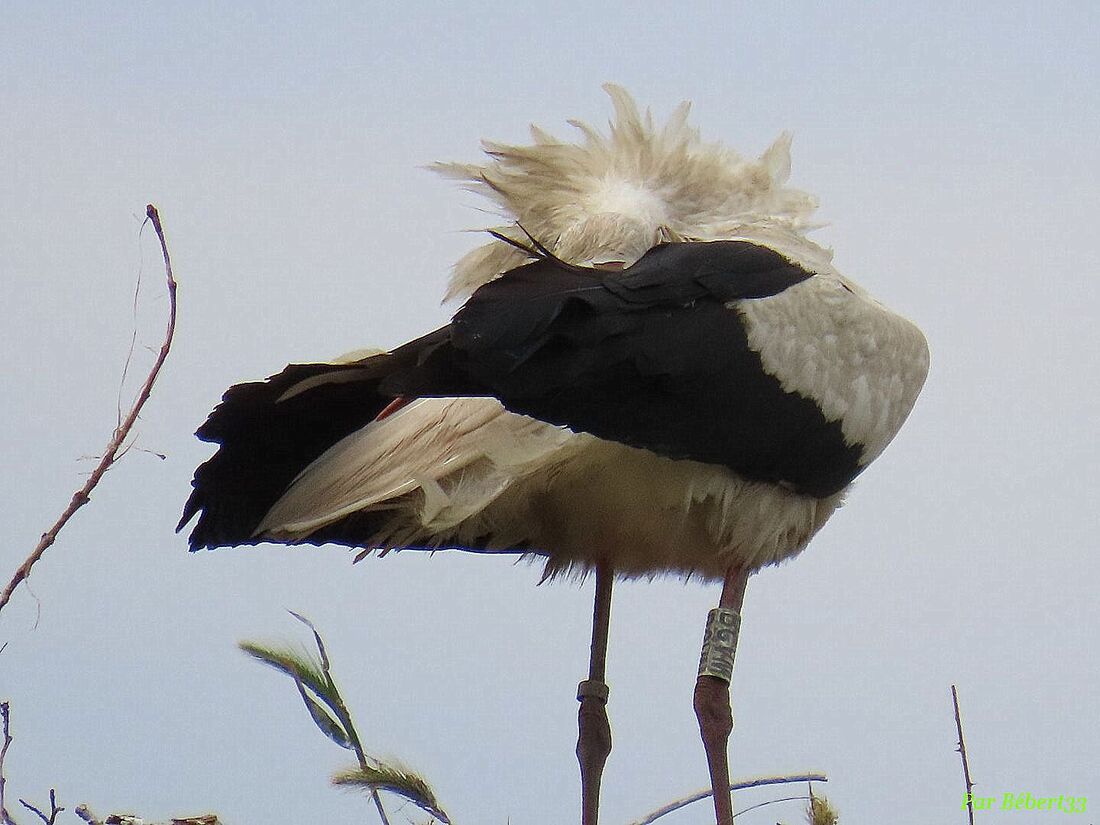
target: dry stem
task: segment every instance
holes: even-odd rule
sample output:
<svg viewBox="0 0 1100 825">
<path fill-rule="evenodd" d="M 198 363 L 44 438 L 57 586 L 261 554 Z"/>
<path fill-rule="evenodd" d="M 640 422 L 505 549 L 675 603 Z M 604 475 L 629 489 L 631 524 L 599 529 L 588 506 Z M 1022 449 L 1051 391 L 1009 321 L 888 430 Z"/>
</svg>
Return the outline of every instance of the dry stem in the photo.
<svg viewBox="0 0 1100 825">
<path fill-rule="evenodd" d="M 753 787 L 800 782 L 828 781 L 826 776 L 821 773 L 799 775 L 751 778 L 732 783 L 730 787 L 730 791 L 740 790 Z M 672 802 L 652 812 L 642 819 L 636 821 L 631 825 L 649 825 L 664 816 L 688 805 L 712 796 L 713 790 L 708 788 Z"/>
<path fill-rule="evenodd" d="M 40 818 L 45 825 L 55 825 L 58 814 L 66 809 L 57 805 L 56 798 L 56 789 L 51 789 L 49 794 L 50 802 L 50 813 L 48 815 L 32 804 L 23 799 L 19 800 L 22 805 Z"/>
<path fill-rule="evenodd" d="M 964 778 L 969 821 L 969 825 L 974 825 L 974 814 L 972 790 L 974 786 L 970 774 L 965 746 L 956 686 L 952 684 L 951 689 L 954 708 L 954 713 L 958 735 L 958 746 L 957 750 L 961 756 Z"/>
<path fill-rule="evenodd" d="M 15 572 L 0 596 L 0 612 L 6 606 L 16 588 L 29 577 L 32 568 L 55 541 L 58 534 L 78 509 L 90 501 L 90 494 L 105 473 L 115 462 L 142 408 L 151 395 L 152 388 L 169 353 L 174 335 L 176 319 L 176 282 L 173 275 L 171 263 L 158 212 L 151 203 L 146 210 L 147 220 L 151 221 L 160 243 L 165 266 L 169 299 L 169 315 L 165 337 L 158 355 L 138 395 L 127 416 L 115 430 L 98 464 L 82 487 L 74 494 L 68 506 L 49 530 L 43 534 L 35 548 Z"/>
<path fill-rule="evenodd" d="M 0 747 L 0 825 L 15 825 L 5 806 L 5 788 L 4 761 L 12 739 L 9 726 L 9 702 L 0 702 L 0 725 L 2 729 L 3 743 Z"/>
</svg>

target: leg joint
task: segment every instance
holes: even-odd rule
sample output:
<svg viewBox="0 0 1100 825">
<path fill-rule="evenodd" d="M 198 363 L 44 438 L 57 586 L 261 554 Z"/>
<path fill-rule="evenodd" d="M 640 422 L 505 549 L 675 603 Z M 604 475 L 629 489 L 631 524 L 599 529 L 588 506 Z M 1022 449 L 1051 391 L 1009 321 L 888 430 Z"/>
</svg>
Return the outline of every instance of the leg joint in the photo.
<svg viewBox="0 0 1100 825">
<path fill-rule="evenodd" d="M 578 701 L 582 701 L 586 698 L 595 698 L 606 705 L 609 695 L 609 689 L 606 683 L 598 680 L 589 679 L 579 682 L 577 692 L 577 697 Z"/>
</svg>

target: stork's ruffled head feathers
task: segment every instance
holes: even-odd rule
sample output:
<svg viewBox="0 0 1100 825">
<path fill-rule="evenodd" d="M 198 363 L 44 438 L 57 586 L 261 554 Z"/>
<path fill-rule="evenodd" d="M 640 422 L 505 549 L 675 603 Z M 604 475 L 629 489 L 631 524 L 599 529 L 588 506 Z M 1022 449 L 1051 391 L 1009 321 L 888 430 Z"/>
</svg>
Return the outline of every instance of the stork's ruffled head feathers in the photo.
<svg viewBox="0 0 1100 825">
<path fill-rule="evenodd" d="M 617 85 L 605 84 L 616 112 L 607 136 L 579 120 L 569 122 L 583 134 L 581 142 L 567 143 L 532 125 L 532 144 L 523 147 L 485 141 L 486 164 L 435 163 L 433 169 L 492 199 L 508 223 L 493 230 L 525 243 L 524 229 L 562 259 L 576 263 L 624 262 L 628 266 L 658 242 L 749 239 L 805 259 L 827 262 L 830 253 L 804 238 L 817 203 L 809 194 L 785 186 L 790 170 L 790 134 L 784 133 L 756 160 L 747 160 L 719 143 L 705 143 L 687 121 L 691 103 L 683 102 L 661 128 L 656 127 L 648 109 L 643 116 L 627 91 Z M 460 297 L 524 261 L 524 253 L 496 239 L 468 253 L 455 266 L 447 298 Z"/>
</svg>

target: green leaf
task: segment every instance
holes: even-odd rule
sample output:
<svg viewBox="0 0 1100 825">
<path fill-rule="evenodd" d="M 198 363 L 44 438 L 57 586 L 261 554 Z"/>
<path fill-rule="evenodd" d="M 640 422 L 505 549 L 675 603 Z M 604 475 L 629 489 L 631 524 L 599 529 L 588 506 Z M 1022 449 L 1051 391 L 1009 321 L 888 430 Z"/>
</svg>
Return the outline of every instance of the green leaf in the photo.
<svg viewBox="0 0 1100 825">
<path fill-rule="evenodd" d="M 326 675 L 330 675 L 330 663 L 324 645 L 322 638 L 313 623 L 306 617 L 292 610 L 287 610 L 293 617 L 304 624 L 312 631 L 321 659 L 321 666 L 322 672 Z"/>
<path fill-rule="evenodd" d="M 324 696 L 328 690 L 328 681 L 323 674 L 320 663 L 309 653 L 292 649 L 288 647 L 262 644 L 258 642 L 243 641 L 239 643 L 240 649 L 253 658 L 290 676 L 296 681 L 300 681 L 313 692 L 319 696 Z"/>
<path fill-rule="evenodd" d="M 446 825 L 450 824 L 450 819 L 440 807 L 433 790 L 423 778 L 404 766 L 380 763 L 376 766 L 355 767 L 341 772 L 333 776 L 333 783 L 337 785 L 389 791 L 407 799 Z"/>
<path fill-rule="evenodd" d="M 341 747 L 351 750 L 354 746 L 350 738 L 341 725 L 323 706 L 308 693 L 302 682 L 296 681 L 302 699 L 305 704 L 310 715 L 316 725 L 328 738 Z"/>
<path fill-rule="evenodd" d="M 333 684 L 322 671 L 323 665 L 311 654 L 284 647 L 269 646 L 253 642 L 240 642 L 239 648 L 255 659 L 290 676 L 303 694 L 303 698 L 311 715 L 324 732 L 332 738 L 326 726 L 318 720 L 317 712 L 322 713 L 325 718 L 330 718 L 330 714 L 338 719 L 342 717 L 341 710 L 342 704 Z M 329 712 L 310 704 L 314 696 L 327 707 Z M 344 739 L 348 738 L 346 731 L 341 727 Z M 345 746 L 339 740 L 334 738 L 341 746 Z"/>
</svg>

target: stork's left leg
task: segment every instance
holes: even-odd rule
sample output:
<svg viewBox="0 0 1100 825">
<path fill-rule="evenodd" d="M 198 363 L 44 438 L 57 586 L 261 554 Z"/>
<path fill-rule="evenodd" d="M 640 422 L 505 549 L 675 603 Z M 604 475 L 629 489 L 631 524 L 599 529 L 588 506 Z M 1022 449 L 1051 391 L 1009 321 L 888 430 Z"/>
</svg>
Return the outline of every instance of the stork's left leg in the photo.
<svg viewBox="0 0 1100 825">
<path fill-rule="evenodd" d="M 733 811 L 731 799 L 727 748 L 729 735 L 733 726 L 729 689 L 735 655 L 745 589 L 749 573 L 738 567 L 727 572 L 719 607 L 709 612 L 694 699 L 694 703 L 710 772 L 717 825 L 733 825 Z"/>
<path fill-rule="evenodd" d="M 600 790 L 603 769 L 612 747 L 611 732 L 606 709 L 608 690 L 605 680 L 606 653 L 609 625 L 613 572 L 609 565 L 601 564 L 597 567 L 589 677 L 578 686 L 577 697 L 581 704 L 578 717 L 579 735 L 576 750 L 580 767 L 582 787 L 582 825 L 597 825 Z"/>
</svg>

